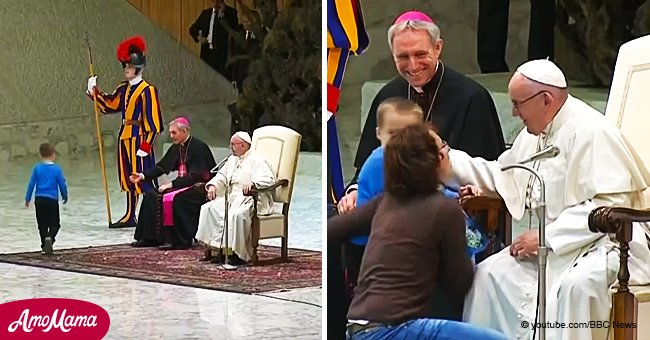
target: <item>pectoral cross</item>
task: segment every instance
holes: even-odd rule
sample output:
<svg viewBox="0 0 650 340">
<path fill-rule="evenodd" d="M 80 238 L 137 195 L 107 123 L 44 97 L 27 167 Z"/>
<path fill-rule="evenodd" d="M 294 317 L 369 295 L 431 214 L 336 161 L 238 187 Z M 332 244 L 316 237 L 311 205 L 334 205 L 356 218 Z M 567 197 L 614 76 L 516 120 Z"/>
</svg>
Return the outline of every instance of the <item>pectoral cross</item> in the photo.
<svg viewBox="0 0 650 340">
<path fill-rule="evenodd" d="M 179 177 L 184 177 L 186 174 L 186 167 L 185 163 L 183 163 L 179 165 L 178 174 Z"/>
</svg>

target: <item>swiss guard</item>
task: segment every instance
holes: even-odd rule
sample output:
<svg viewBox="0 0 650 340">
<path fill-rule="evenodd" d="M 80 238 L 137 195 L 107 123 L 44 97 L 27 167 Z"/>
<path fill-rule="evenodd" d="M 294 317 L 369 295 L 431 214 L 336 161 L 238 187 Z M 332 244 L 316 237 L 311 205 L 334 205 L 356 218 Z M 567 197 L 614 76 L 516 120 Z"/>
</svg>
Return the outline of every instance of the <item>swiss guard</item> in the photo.
<svg viewBox="0 0 650 340">
<path fill-rule="evenodd" d="M 101 92 L 97 87 L 97 76 L 89 77 L 87 85 L 87 95 L 92 98 L 95 93 L 100 112 L 104 114 L 121 113 L 122 117 L 117 146 L 118 166 L 118 178 L 122 191 L 126 192 L 127 204 L 126 211 L 123 217 L 114 223 L 110 223 L 109 228 L 136 227 L 136 208 L 139 196 L 150 189 L 152 185 L 157 185 L 156 181 L 148 183 L 131 183 L 129 178 L 132 173 L 142 173 L 147 169 L 155 166 L 155 158 L 152 146 L 157 135 L 164 131 L 164 127 L 156 88 L 143 79 L 143 72 L 146 65 L 145 42 L 141 36 L 134 36 L 126 39 L 117 46 L 117 58 L 123 67 L 125 78 L 112 93 Z"/>
</svg>

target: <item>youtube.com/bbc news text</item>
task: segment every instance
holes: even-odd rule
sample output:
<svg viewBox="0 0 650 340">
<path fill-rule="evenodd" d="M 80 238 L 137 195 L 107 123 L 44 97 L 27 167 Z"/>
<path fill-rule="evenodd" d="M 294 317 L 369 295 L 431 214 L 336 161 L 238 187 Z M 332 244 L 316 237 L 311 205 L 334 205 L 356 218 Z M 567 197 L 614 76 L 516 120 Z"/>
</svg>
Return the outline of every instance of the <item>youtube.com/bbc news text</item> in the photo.
<svg viewBox="0 0 650 340">
<path fill-rule="evenodd" d="M 559 328 L 570 328 L 593 329 L 598 329 L 602 328 L 606 329 L 613 328 L 637 328 L 637 324 L 633 322 L 605 321 L 574 322 L 557 322 L 535 323 L 531 323 L 527 321 L 521 321 L 521 328 L 530 328 L 535 329 L 544 328 L 548 329 Z"/>
</svg>

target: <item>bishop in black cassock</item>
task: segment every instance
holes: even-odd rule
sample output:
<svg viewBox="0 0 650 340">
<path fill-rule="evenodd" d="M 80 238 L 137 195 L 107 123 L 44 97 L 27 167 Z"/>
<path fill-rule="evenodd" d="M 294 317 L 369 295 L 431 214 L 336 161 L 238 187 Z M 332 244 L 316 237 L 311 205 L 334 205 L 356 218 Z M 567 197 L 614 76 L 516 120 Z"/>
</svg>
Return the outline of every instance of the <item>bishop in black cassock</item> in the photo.
<svg viewBox="0 0 650 340">
<path fill-rule="evenodd" d="M 151 181 L 164 174 L 168 174 L 172 171 L 178 171 L 178 177 L 171 182 L 171 187 L 166 189 L 162 193 L 154 189 L 146 192 L 140 210 L 134 237 L 136 241 L 131 244 L 136 247 L 158 246 L 164 243 L 160 248 L 164 250 L 181 249 L 191 248 L 198 226 L 198 221 L 201 205 L 206 202 L 204 183 L 210 180 L 212 175 L 209 171 L 217 165 L 209 146 L 198 138 L 188 135 L 187 139 L 181 143 L 172 145 L 164 156 L 154 167 L 147 170 L 139 178 L 145 181 Z M 173 225 L 169 226 L 164 226 L 163 209 L 163 200 L 164 194 L 185 188 L 173 197 L 172 205 Z"/>
<path fill-rule="evenodd" d="M 440 137 L 447 141 L 451 148 L 462 150 L 475 157 L 480 157 L 490 160 L 495 160 L 505 149 L 505 142 L 498 115 L 494 102 L 488 91 L 476 82 L 439 61 L 436 72 L 430 81 L 422 87 L 421 94 L 402 77 L 398 77 L 392 80 L 383 87 L 374 98 L 369 111 L 360 140 L 354 163 L 357 172 L 352 183 L 355 183 L 360 169 L 372 151 L 381 145 L 376 136 L 376 129 L 377 125 L 376 114 L 378 106 L 385 100 L 392 97 L 402 97 L 410 99 L 418 103 L 422 108 L 426 120 L 431 122 L 438 128 Z"/>
</svg>

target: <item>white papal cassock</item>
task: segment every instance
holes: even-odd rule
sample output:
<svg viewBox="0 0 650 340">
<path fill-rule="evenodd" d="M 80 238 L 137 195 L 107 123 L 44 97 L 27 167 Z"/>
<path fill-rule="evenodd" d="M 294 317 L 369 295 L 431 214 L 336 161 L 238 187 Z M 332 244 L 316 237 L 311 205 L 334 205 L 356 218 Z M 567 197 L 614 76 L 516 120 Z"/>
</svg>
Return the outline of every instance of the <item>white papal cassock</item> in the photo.
<svg viewBox="0 0 650 340">
<path fill-rule="evenodd" d="M 225 194 L 227 185 L 230 184 L 230 194 L 228 198 L 229 205 L 228 212 L 228 246 L 227 251 L 230 255 L 231 249 L 244 261 L 248 261 L 252 258 L 251 218 L 253 211 L 253 197 L 243 195 L 243 186 L 247 183 L 251 182 L 257 187 L 271 186 L 275 181 L 275 177 L 264 157 L 253 150 L 249 151 L 240 157 L 232 155 L 228 159 L 226 163 L 206 186 L 215 185 L 217 189 L 217 198 L 202 205 L 199 219 L 199 223 L 196 238 L 200 243 L 214 250 L 219 250 L 226 247 L 225 240 L 224 220 L 225 210 Z M 271 213 L 273 208 L 273 201 L 271 193 L 260 193 L 257 208 L 258 214 L 262 215 Z"/>
<path fill-rule="evenodd" d="M 609 320 L 610 300 L 608 289 L 615 280 L 619 267 L 618 251 L 614 235 L 591 233 L 588 227 L 588 215 L 597 206 L 624 206 L 638 208 L 645 207 L 641 194 L 650 182 L 650 175 L 636 153 L 618 130 L 597 111 L 578 99 L 569 96 L 566 102 L 551 123 L 538 137 L 523 130 L 518 135 L 511 149 L 503 153 L 497 161 L 489 162 L 479 158 L 471 158 L 464 152 L 452 150 L 450 154 L 453 171 L 459 184 L 475 184 L 487 195 L 501 196 L 513 217 L 518 220 L 523 217 L 527 199 L 535 209 L 539 198 L 539 186 L 537 182 L 529 188 L 530 172 L 517 169 L 500 172 L 500 166 L 517 162 L 549 145 L 556 145 L 560 150 L 560 156 L 535 162 L 532 166 L 538 169 L 546 184 L 546 242 L 549 249 L 547 267 L 547 322 L 584 322 Z M 511 256 L 507 248 L 478 265 L 474 283 L 466 298 L 463 320 L 471 323 L 499 330 L 512 339 L 530 339 L 533 334 L 531 327 L 522 328 L 522 320 L 531 324 L 535 321 L 537 301 L 537 259 L 518 260 Z M 630 262 L 631 282 L 643 284 L 650 282 L 650 253 L 646 239 L 647 225 L 634 225 Z M 563 339 L 598 340 L 606 338 L 607 329 L 573 328 L 547 328 L 547 339 Z"/>
</svg>

